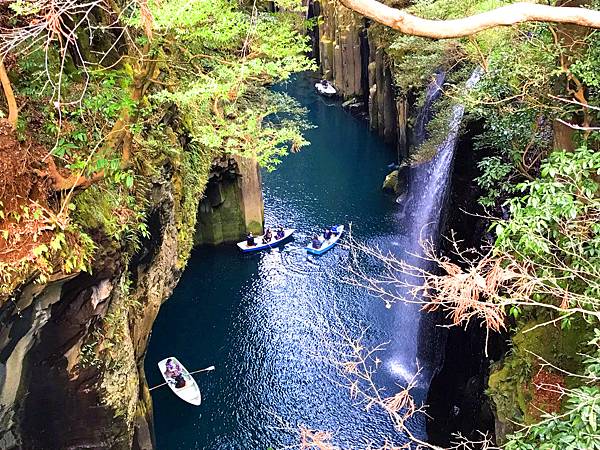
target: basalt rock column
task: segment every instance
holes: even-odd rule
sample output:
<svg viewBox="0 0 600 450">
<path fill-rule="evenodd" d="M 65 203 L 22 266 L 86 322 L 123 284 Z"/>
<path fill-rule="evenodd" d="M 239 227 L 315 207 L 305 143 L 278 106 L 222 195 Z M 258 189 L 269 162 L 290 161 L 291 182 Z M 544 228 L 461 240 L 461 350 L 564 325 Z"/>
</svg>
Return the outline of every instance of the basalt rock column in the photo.
<svg viewBox="0 0 600 450">
<path fill-rule="evenodd" d="M 249 231 L 258 234 L 262 233 L 264 218 L 264 211 L 260 170 L 256 159 L 237 156 L 225 156 L 213 162 L 206 191 L 206 196 L 201 201 L 198 211 L 198 217 L 195 241 L 196 245 L 207 244 L 216 244 L 239 240 Z"/>
<path fill-rule="evenodd" d="M 320 12 L 322 20 L 319 25 L 319 51 L 320 65 L 324 78 L 332 81 L 342 96 L 346 98 L 361 96 L 363 83 L 362 76 L 364 64 L 361 51 L 361 33 L 364 27 L 364 19 L 359 15 L 333 1 L 327 0 L 318 1 L 319 6 L 315 10 Z"/>
</svg>

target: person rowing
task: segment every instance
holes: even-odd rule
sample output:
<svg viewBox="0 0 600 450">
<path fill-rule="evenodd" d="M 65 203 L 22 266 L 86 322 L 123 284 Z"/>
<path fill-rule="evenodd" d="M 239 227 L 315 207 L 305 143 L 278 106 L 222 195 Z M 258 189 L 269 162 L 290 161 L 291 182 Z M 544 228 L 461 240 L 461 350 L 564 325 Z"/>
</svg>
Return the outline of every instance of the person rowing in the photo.
<svg viewBox="0 0 600 450">
<path fill-rule="evenodd" d="M 332 236 L 332 232 L 330 228 L 326 228 L 323 233 L 323 236 L 325 240 L 329 240 Z"/>
</svg>

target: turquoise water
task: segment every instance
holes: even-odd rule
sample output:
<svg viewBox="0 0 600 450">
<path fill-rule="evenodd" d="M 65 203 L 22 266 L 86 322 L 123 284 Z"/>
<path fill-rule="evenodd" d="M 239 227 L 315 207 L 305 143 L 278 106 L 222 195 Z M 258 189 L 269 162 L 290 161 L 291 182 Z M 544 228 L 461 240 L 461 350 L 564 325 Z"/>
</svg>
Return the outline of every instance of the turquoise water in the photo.
<svg viewBox="0 0 600 450">
<path fill-rule="evenodd" d="M 352 222 L 355 239 L 398 251 L 409 238 L 401 234 L 406 227 L 394 198 L 383 194 L 380 188 L 390 163 L 394 163 L 394 151 L 368 130 L 367 124 L 342 110 L 338 103 L 318 97 L 313 91 L 311 77 L 301 77 L 283 88 L 309 109 L 308 119 L 317 127 L 306 134 L 312 145 L 298 153 L 289 155 L 275 172 L 263 174 L 267 225 L 281 224 L 298 229 L 294 239 L 283 247 L 252 255 L 241 255 L 233 245 L 196 249 L 172 297 L 163 306 L 155 325 L 146 358 L 146 374 L 151 386 L 163 381 L 156 367 L 157 361 L 173 353 L 191 370 L 215 364 L 216 371 L 195 376 L 204 396 L 200 408 L 185 404 L 165 388 L 153 391 L 156 436 L 159 449 L 264 449 L 298 445 L 298 426 L 333 432 L 334 442 L 344 448 L 365 448 L 367 440 L 380 444 L 386 435 L 403 442 L 403 437 L 394 434 L 385 416 L 352 401 L 336 370 L 324 360 L 325 342 L 336 342 L 341 329 L 355 334 L 366 327 L 365 343 L 390 342 L 377 380 L 393 392 L 395 383 L 401 383 L 414 372 L 419 349 L 420 315 L 416 307 L 395 304 L 390 312 L 381 301 L 368 296 L 364 290 L 340 281 L 349 263 L 349 250 L 339 246 L 321 257 L 307 257 L 304 248 L 313 232 L 327 224 Z M 377 273 L 380 269 L 374 264 L 368 270 Z"/>
</svg>

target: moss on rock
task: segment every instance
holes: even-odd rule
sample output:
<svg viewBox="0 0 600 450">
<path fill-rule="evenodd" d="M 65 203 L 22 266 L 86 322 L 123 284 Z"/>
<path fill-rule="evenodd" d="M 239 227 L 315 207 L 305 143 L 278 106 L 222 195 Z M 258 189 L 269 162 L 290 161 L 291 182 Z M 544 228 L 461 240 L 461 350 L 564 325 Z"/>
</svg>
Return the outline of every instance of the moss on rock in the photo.
<svg viewBox="0 0 600 450">
<path fill-rule="evenodd" d="M 516 332 L 512 338 L 512 352 L 492 369 L 489 377 L 487 393 L 495 404 L 497 419 L 502 425 L 502 429 L 508 434 L 515 430 L 515 423 L 531 424 L 539 421 L 539 412 L 532 410 L 530 405 L 532 401 L 534 387 L 532 379 L 545 361 L 564 370 L 576 372 L 581 365 L 580 350 L 587 341 L 587 328 L 583 322 L 574 322 L 568 329 L 563 329 L 553 324 L 542 325 L 546 319 L 537 319 L 524 322 L 518 324 Z M 567 377 L 567 385 L 572 387 L 578 384 L 578 380 Z M 503 436 L 498 436 L 499 442 L 503 442 Z"/>
</svg>

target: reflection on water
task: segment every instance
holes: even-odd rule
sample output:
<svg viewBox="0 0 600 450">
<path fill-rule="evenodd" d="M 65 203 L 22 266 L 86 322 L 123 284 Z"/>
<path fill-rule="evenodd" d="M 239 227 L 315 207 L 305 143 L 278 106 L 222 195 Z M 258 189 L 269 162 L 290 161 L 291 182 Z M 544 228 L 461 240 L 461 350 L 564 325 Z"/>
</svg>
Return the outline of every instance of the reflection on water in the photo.
<svg viewBox="0 0 600 450">
<path fill-rule="evenodd" d="M 216 371 L 196 377 L 203 394 L 203 405 L 196 408 L 183 403 L 165 389 L 153 391 L 155 426 L 158 449 L 256 449 L 279 448 L 297 443 L 297 427 L 301 425 L 333 432 L 336 443 L 345 449 L 363 449 L 369 439 L 379 443 L 390 434 L 400 443 L 404 437 L 395 435 L 386 417 L 352 401 L 334 369 L 323 361 L 324 340 L 335 341 L 340 323 L 354 332 L 366 327 L 365 341 L 371 344 L 390 342 L 393 349 L 383 354 L 384 363 L 378 381 L 392 390 L 416 371 L 420 314 L 417 307 L 396 304 L 388 311 L 381 301 L 370 297 L 361 289 L 342 282 L 351 255 L 341 245 L 321 257 L 307 256 L 304 247 L 313 233 L 328 224 L 353 222 L 353 235 L 363 242 L 401 250 L 407 244 L 401 232 L 405 227 L 397 218 L 398 204 L 379 190 L 394 155 L 363 123 L 342 110 L 338 105 L 314 95 L 311 78 L 303 77 L 283 88 L 309 108 L 309 120 L 318 127 L 307 132 L 312 145 L 299 153 L 288 156 L 277 171 L 264 174 L 266 224 L 281 224 L 299 229 L 294 239 L 284 246 L 257 254 L 241 255 L 232 245 L 198 249 L 193 255 L 179 285 L 171 298 L 163 307 L 154 328 L 146 361 L 147 376 L 151 386 L 161 381 L 155 362 L 173 353 L 191 370 L 215 364 Z M 374 264 L 366 270 L 377 272 L 380 268 Z M 422 423 L 416 423 L 418 435 Z"/>
</svg>

